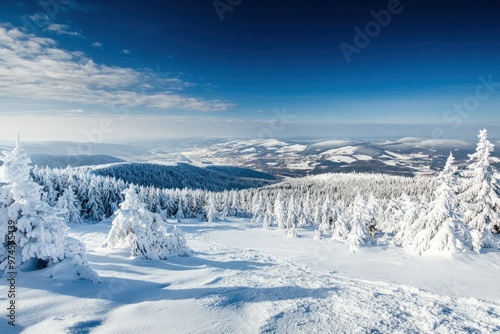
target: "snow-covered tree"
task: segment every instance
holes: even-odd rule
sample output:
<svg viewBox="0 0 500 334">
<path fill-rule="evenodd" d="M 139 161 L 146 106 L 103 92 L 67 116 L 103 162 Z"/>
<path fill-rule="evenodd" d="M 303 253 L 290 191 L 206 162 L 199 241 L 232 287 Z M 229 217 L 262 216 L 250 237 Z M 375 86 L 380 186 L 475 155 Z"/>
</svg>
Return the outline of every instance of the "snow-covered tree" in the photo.
<svg viewBox="0 0 500 334">
<path fill-rule="evenodd" d="M 376 227 L 378 223 L 377 218 L 379 217 L 380 211 L 380 204 L 379 200 L 375 198 L 374 194 L 370 194 L 370 195 L 367 202 L 367 213 L 370 220 L 369 224 L 374 227 Z"/>
<path fill-rule="evenodd" d="M 421 216 L 415 223 L 418 232 L 413 237 L 412 241 L 408 244 L 407 248 L 412 251 L 418 254 L 422 254 L 426 252 L 443 252 L 454 253 L 465 252 L 468 248 L 472 248 L 472 238 L 469 231 L 463 222 L 463 217 L 460 211 L 456 194 L 457 180 L 455 173 L 457 169 L 453 166 L 454 160 L 453 156 L 451 153 L 444 168 L 438 177 L 439 185 L 436 190 L 434 199 L 429 205 L 428 211 Z M 469 245 L 466 244 L 469 239 Z"/>
<path fill-rule="evenodd" d="M 394 208 L 393 215 L 390 217 L 391 221 L 391 229 L 387 232 L 394 233 L 394 237 L 392 241 L 393 244 L 402 246 L 406 248 L 412 243 L 415 236 L 420 231 L 421 225 L 414 223 L 427 211 L 428 204 L 426 199 L 422 199 L 418 202 L 413 200 L 410 196 L 403 194 L 399 200 L 400 201 L 390 201 L 398 204 Z"/>
<path fill-rule="evenodd" d="M 266 229 L 273 225 L 273 206 L 271 202 L 268 198 L 265 203 L 265 207 L 266 206 L 263 220 L 262 225 L 263 223 L 263 228 Z"/>
<path fill-rule="evenodd" d="M 274 205 L 274 214 L 276 221 L 277 224 L 280 229 L 285 229 L 286 227 L 286 218 L 287 218 L 286 214 L 286 210 L 283 201 L 281 191 L 277 194 Z"/>
<path fill-rule="evenodd" d="M 344 213 L 339 213 L 336 220 L 334 224 L 335 224 L 333 231 L 332 238 L 333 240 L 344 241 L 344 242 L 347 240 L 349 233 L 351 229 L 351 226 L 348 219 L 345 215 Z"/>
<path fill-rule="evenodd" d="M 216 221 L 218 219 L 219 215 L 216 207 L 214 197 L 213 199 L 213 194 L 210 194 L 208 198 L 207 204 L 205 208 L 206 215 L 208 222 L 212 223 Z"/>
<path fill-rule="evenodd" d="M 179 223 L 180 223 L 183 221 L 181 220 L 185 218 L 183 207 L 183 202 L 181 198 L 179 198 L 177 208 L 176 218 Z"/>
<path fill-rule="evenodd" d="M 87 213 L 88 218 L 97 221 L 101 221 L 105 217 L 103 200 L 100 186 L 97 178 L 91 178 L 88 190 L 88 200 L 85 206 Z"/>
<path fill-rule="evenodd" d="M 64 242 L 66 238 L 68 229 L 59 211 L 41 200 L 42 192 L 42 187 L 32 180 L 30 174 L 30 159 L 18 142 L 12 152 L 4 151 L 4 175 L 9 184 L 7 186 L 11 192 L 13 201 L 8 208 L 8 214 L 11 219 L 17 222 L 17 245 L 22 248 L 22 263 L 36 258 L 38 267 L 44 267 L 61 261 L 64 257 Z"/>
<path fill-rule="evenodd" d="M 302 209 L 300 210 L 298 226 L 302 227 L 312 225 L 313 221 L 313 219 L 310 204 L 310 195 L 311 194 L 307 193 L 302 205 Z"/>
<path fill-rule="evenodd" d="M 321 211 L 322 215 L 321 221 L 320 223 L 319 230 L 323 233 L 330 230 L 330 219 L 331 217 L 333 222 L 333 218 L 332 215 L 333 211 L 332 204 L 330 200 L 330 196 L 328 195 L 323 203 Z"/>
<path fill-rule="evenodd" d="M 262 193 L 259 193 L 255 202 L 254 203 L 252 210 L 252 222 L 259 224 L 262 224 L 264 219 L 264 210 L 266 209 L 264 201 L 262 197 Z"/>
<path fill-rule="evenodd" d="M 320 225 L 322 220 L 322 217 L 321 204 L 317 202 L 316 203 L 313 216 L 314 222 L 314 224 L 316 224 Z"/>
<path fill-rule="evenodd" d="M 351 218 L 351 228 L 348 235 L 347 234 L 346 242 L 350 247 L 350 253 L 354 253 L 361 245 L 373 243 L 373 239 L 371 235 L 369 230 L 370 218 L 370 213 L 368 212 L 367 203 L 362 196 L 358 194 L 354 202 L 352 207 Z"/>
<path fill-rule="evenodd" d="M 71 186 L 69 186 L 63 193 L 59 198 L 57 202 L 56 207 L 60 209 L 64 218 L 65 222 L 68 224 L 78 224 L 83 222 L 81 215 L 81 204 L 78 200 Z"/>
<path fill-rule="evenodd" d="M 178 230 L 174 230 L 174 234 L 168 234 L 165 225 L 160 216 L 151 212 L 146 209 L 145 204 L 140 201 L 134 186 L 131 186 L 124 191 L 125 199 L 120 205 L 120 209 L 115 214 L 115 218 L 112 223 L 112 227 L 104 244 L 111 248 L 125 246 L 130 248 L 132 256 L 140 256 L 145 259 L 152 260 L 159 259 L 164 260 L 170 255 L 185 255 L 189 254 L 185 241 L 182 235 Z"/>
<path fill-rule="evenodd" d="M 299 212 L 297 206 L 295 199 L 293 195 L 291 195 L 288 205 L 286 223 L 286 228 L 289 230 L 293 228 L 294 229 L 297 227 L 298 223 Z"/>
<path fill-rule="evenodd" d="M 463 172 L 464 179 L 461 185 L 460 203 L 466 224 L 482 233 L 482 246 L 487 247 L 500 246 L 498 239 L 494 235 L 500 228 L 500 190 L 499 185 L 495 176 L 496 170 L 492 165 L 493 159 L 490 153 L 494 151 L 494 145 L 489 142 L 487 138 L 487 130 L 485 129 L 480 131 L 478 136 L 479 140 L 475 153 L 469 156 L 471 162 L 466 171 Z"/>
<path fill-rule="evenodd" d="M 46 202 L 42 201 L 42 186 L 34 182 L 30 174 L 30 159 L 22 147 L 18 136 L 16 147 L 10 152 L 4 150 L 4 163 L 1 169 L 4 180 L 7 184 L 2 187 L 2 201 L 10 197 L 10 202 L 7 206 L 7 214 L 10 220 L 15 221 L 17 229 L 15 233 L 17 246 L 20 251 L 21 258 L 17 265 L 29 264 L 30 269 L 37 269 L 55 265 L 64 260 L 70 266 L 81 272 L 85 266 L 87 273 L 81 278 L 87 278 L 98 281 L 98 276 L 88 267 L 88 263 L 84 262 L 84 248 L 81 244 L 82 249 L 78 255 L 72 254 L 68 248 L 69 242 L 67 235 L 68 228 L 59 209 L 52 207 Z M 7 263 L 3 257 L 0 269 L 6 269 Z M 11 194 L 6 196 L 6 190 Z M 75 240 L 72 244 L 79 243 Z"/>
</svg>

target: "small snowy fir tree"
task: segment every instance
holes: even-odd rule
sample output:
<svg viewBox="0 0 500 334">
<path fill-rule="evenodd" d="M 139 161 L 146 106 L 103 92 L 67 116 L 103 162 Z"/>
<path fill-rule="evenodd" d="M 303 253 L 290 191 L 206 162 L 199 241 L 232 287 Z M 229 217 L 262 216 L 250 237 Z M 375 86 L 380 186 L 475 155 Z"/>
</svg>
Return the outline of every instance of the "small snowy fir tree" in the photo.
<svg viewBox="0 0 500 334">
<path fill-rule="evenodd" d="M 205 207 L 205 208 L 206 215 L 208 222 L 212 223 L 216 221 L 218 218 L 218 210 L 217 210 L 213 196 L 213 194 L 210 194 L 208 198 L 207 204 Z"/>
<path fill-rule="evenodd" d="M 120 209 L 115 214 L 115 218 L 112 223 L 112 227 L 105 242 L 106 247 L 113 248 L 123 246 L 130 248 L 132 256 L 140 256 L 145 259 L 150 260 L 154 260 L 158 259 L 165 260 L 170 255 L 186 255 L 190 253 L 180 230 L 174 230 L 174 233 L 168 234 L 164 223 L 159 215 L 151 212 L 146 209 L 145 204 L 140 201 L 134 186 L 131 186 L 124 191 L 125 199 L 120 205 Z"/>
<path fill-rule="evenodd" d="M 426 199 L 422 199 L 418 202 L 413 200 L 409 195 L 403 194 L 400 199 L 399 203 L 391 218 L 393 223 L 390 232 L 395 233 L 392 243 L 406 248 L 412 242 L 414 237 L 420 230 L 418 229 L 422 227 L 415 223 L 426 211 L 428 204 Z"/>
<path fill-rule="evenodd" d="M 262 224 L 262 225 L 264 229 L 268 229 L 273 223 L 273 208 L 272 203 L 268 198 L 266 202 L 266 207 L 264 217 Z"/>
<path fill-rule="evenodd" d="M 435 198 L 429 205 L 428 211 L 415 222 L 418 231 L 410 243 L 404 242 L 409 250 L 420 255 L 427 252 L 438 252 L 455 253 L 464 252 L 469 248 L 466 244 L 466 239 L 470 239 L 467 228 L 463 222 L 463 217 L 459 210 L 458 202 L 456 194 L 457 179 L 455 174 L 457 169 L 453 166 L 454 159 L 451 153 L 444 168 L 438 177 L 439 185 L 435 193 Z"/>
<path fill-rule="evenodd" d="M 478 136 L 479 140 L 475 153 L 470 155 L 470 159 L 471 163 L 463 174 L 464 178 L 461 186 L 460 203 L 466 224 L 482 233 L 482 240 L 481 242 L 483 247 L 500 247 L 499 239 L 494 236 L 500 228 L 500 189 L 497 180 L 495 176 L 496 172 L 495 168 L 490 163 L 494 161 L 491 155 L 495 147 L 487 140 L 487 130 L 485 129 L 480 131 Z"/>
<path fill-rule="evenodd" d="M 373 239 L 371 235 L 368 227 L 370 222 L 370 213 L 368 212 L 367 203 L 362 196 L 358 194 L 356 198 L 352 207 L 352 215 L 351 228 L 349 234 L 347 235 L 346 242 L 350 247 L 350 253 L 354 253 L 359 247 L 363 245 L 372 243 Z"/>
<path fill-rule="evenodd" d="M 256 200 L 252 208 L 252 214 L 253 214 L 252 218 L 252 222 L 256 223 L 257 224 L 262 224 L 264 219 L 264 210 L 266 209 L 265 204 L 262 197 L 262 193 L 259 192 Z"/>
<path fill-rule="evenodd" d="M 293 228 L 294 230 L 298 224 L 298 221 L 299 213 L 295 199 L 293 195 L 293 193 L 290 197 L 288 205 L 287 215 L 286 222 L 286 228 L 289 230 Z"/>
<path fill-rule="evenodd" d="M 381 208 L 380 209 L 380 204 L 379 200 L 375 198 L 376 197 L 372 194 L 371 194 L 367 202 L 367 213 L 370 221 L 369 222 L 370 226 L 374 227 L 373 228 L 377 227 L 378 224 L 377 219 L 379 217 Z"/>
<path fill-rule="evenodd" d="M 69 186 L 63 193 L 59 198 L 57 202 L 56 207 L 60 209 L 63 214 L 66 224 L 79 224 L 83 222 L 81 215 L 81 205 L 76 196 L 71 186 Z"/>
<path fill-rule="evenodd" d="M 313 219 L 311 211 L 310 202 L 310 195 L 308 192 L 304 201 L 302 205 L 302 209 L 300 210 L 298 227 L 303 227 L 311 225 L 312 225 L 312 221 Z"/>
<path fill-rule="evenodd" d="M 321 205 L 320 203 L 316 203 L 314 212 L 313 216 L 313 220 L 314 220 L 313 224 L 317 224 L 320 225 L 321 223 L 322 213 L 321 209 Z"/>
<path fill-rule="evenodd" d="M 285 206 L 283 202 L 282 195 L 281 191 L 279 191 L 276 197 L 274 207 L 274 214 L 276 221 L 277 224 L 280 229 L 285 229 L 286 227 L 286 217 L 287 219 Z"/>
<path fill-rule="evenodd" d="M 83 261 L 85 252 L 83 247 L 78 257 L 71 253 L 68 248 L 67 227 L 59 209 L 52 207 L 47 203 L 41 200 L 42 196 L 42 187 L 34 182 L 30 174 L 30 159 L 22 147 L 18 136 L 16 147 L 10 152 L 4 150 L 4 164 L 2 168 L 2 174 L 7 185 L 3 186 L 3 196 L 8 189 L 12 200 L 7 209 L 8 218 L 16 222 L 17 229 L 15 233 L 17 245 L 20 250 L 21 259 L 18 265 L 26 264 L 28 269 L 39 269 L 55 265 L 65 260 L 69 267 L 73 267 L 78 271 L 83 272 L 83 266 L 86 272 L 82 277 L 98 281 L 98 275 L 88 267 L 88 263 Z M 3 261 L 0 265 L 0 269 L 5 269 L 8 261 Z M 73 243 L 79 243 L 76 239 Z"/>
<path fill-rule="evenodd" d="M 183 207 L 183 202 L 181 198 L 179 198 L 178 203 L 176 217 L 178 223 L 180 223 L 183 221 L 181 220 L 185 218 Z"/>
<path fill-rule="evenodd" d="M 333 240 L 341 241 L 345 242 L 347 240 L 350 230 L 350 226 L 349 222 L 344 213 L 339 213 L 335 222 L 335 226 L 333 230 L 332 239 Z"/>
<path fill-rule="evenodd" d="M 327 195 L 326 199 L 323 203 L 321 211 L 322 215 L 321 222 L 318 231 L 323 234 L 328 231 L 330 231 L 330 217 L 333 220 L 332 216 L 333 210 L 329 195 Z"/>
</svg>

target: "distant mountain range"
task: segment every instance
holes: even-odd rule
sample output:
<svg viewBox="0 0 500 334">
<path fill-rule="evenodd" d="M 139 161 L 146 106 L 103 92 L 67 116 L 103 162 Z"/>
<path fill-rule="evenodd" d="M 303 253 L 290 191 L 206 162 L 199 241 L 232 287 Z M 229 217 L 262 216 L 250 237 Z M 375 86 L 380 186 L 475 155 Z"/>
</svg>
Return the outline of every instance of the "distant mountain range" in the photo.
<svg viewBox="0 0 500 334">
<path fill-rule="evenodd" d="M 469 154 L 475 151 L 476 142 L 461 140 L 434 140 L 419 138 L 404 138 L 396 140 L 378 141 L 361 141 L 344 139 L 326 140 L 226 139 L 196 139 L 196 138 L 126 143 L 122 144 L 88 144 L 64 142 L 27 143 L 23 145 L 35 164 L 53 167 L 96 165 L 124 162 L 147 162 L 159 164 L 167 164 L 184 163 L 200 167 L 204 167 L 208 170 L 245 178 L 266 179 L 271 174 L 278 177 L 296 177 L 334 172 L 374 172 L 408 176 L 433 174 L 442 168 L 448 155 L 452 151 L 459 165 L 466 163 Z M 67 154 L 84 150 L 92 154 Z M 500 158 L 500 148 L 492 154 Z M 240 169 L 230 169 L 236 166 Z"/>
<path fill-rule="evenodd" d="M 433 140 L 417 138 L 404 138 L 393 141 L 376 141 L 368 142 L 348 140 L 304 141 L 291 140 L 259 139 L 244 140 L 238 139 L 214 140 L 207 143 L 202 141 L 186 143 L 181 147 L 173 147 L 168 143 L 158 143 L 156 148 L 150 149 L 149 161 L 164 162 L 180 161 L 200 166 L 207 165 L 225 165 L 238 166 L 266 172 L 283 177 L 295 177 L 333 172 L 376 172 L 397 175 L 413 176 L 418 175 L 433 174 L 442 168 L 450 152 L 452 151 L 458 163 L 466 163 L 469 154 L 474 152 L 477 143 L 471 141 L 455 140 Z M 500 156 L 498 151 L 493 155 Z"/>
</svg>

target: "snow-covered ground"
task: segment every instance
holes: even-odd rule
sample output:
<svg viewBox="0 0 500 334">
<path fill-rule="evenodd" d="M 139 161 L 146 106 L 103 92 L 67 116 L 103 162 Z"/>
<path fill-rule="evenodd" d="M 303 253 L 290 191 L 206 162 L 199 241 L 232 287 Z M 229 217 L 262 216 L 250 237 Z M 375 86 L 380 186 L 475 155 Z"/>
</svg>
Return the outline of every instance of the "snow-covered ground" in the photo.
<svg viewBox="0 0 500 334">
<path fill-rule="evenodd" d="M 415 256 L 393 246 L 362 247 L 357 253 L 348 255 L 348 245 L 326 239 L 314 240 L 312 230 L 299 230 L 299 239 L 287 238 L 282 230 L 263 230 L 243 219 L 233 219 L 229 222 L 205 223 L 186 221 L 180 225 L 193 251 L 193 257 L 173 257 L 165 261 L 148 261 L 130 258 L 128 251 L 107 249 L 100 247 L 110 229 L 110 223 L 72 226 L 69 234 L 87 243 L 89 264 L 103 277 L 103 284 L 65 278 L 64 273 L 56 272 L 54 278 L 50 278 L 51 269 L 18 274 L 18 330 L 28 333 L 288 333 L 364 333 L 368 332 L 431 333 L 491 333 L 500 332 L 500 252 L 484 252 L 480 255 L 465 254 L 454 256 Z M 6 279 L 0 285 L 0 304 L 6 305 Z M 14 333 L 4 317 L 0 323 L 0 333 Z"/>
</svg>

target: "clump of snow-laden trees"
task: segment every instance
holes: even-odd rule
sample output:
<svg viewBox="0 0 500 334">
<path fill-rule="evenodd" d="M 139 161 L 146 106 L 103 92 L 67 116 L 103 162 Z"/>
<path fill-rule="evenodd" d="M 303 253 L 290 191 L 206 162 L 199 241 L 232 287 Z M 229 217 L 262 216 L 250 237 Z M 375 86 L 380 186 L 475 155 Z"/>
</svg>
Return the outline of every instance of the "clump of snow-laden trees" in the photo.
<svg viewBox="0 0 500 334">
<path fill-rule="evenodd" d="M 186 246 L 186 241 L 181 231 L 176 227 L 169 233 L 160 215 L 148 211 L 143 203 L 139 199 L 134 186 L 131 186 L 124 191 L 124 201 L 120 204 L 120 208 L 116 211 L 112 226 L 105 243 L 108 247 L 113 248 L 123 246 L 130 248 L 132 256 L 139 256 L 145 259 L 152 260 L 160 259 L 164 260 L 173 255 L 186 256 L 190 255 L 190 249 Z"/>
<path fill-rule="evenodd" d="M 397 245 L 419 254 L 435 251 L 456 252 L 472 249 L 477 252 L 484 247 L 499 247 L 500 209 L 498 174 L 492 164 L 494 160 L 491 154 L 494 146 L 488 141 L 486 129 L 479 133 L 479 142 L 475 153 L 470 155 L 470 164 L 458 171 L 451 157 L 439 176 L 408 177 L 379 174 L 326 174 L 288 180 L 260 188 L 214 192 L 197 189 L 160 189 L 155 187 L 135 186 L 137 210 L 151 213 L 151 217 L 141 217 L 152 224 L 155 216 L 157 226 L 163 226 L 161 222 L 171 219 L 181 220 L 191 218 L 210 222 L 223 221 L 228 217 L 246 217 L 265 228 L 282 228 L 288 237 L 299 237 L 302 228 L 316 229 L 316 238 L 330 238 L 349 244 L 352 253 L 364 245 L 389 244 Z M 120 178 L 98 175 L 93 167 L 68 168 L 62 169 L 39 168 L 35 166 L 31 171 L 33 180 L 42 186 L 42 200 L 52 207 L 64 211 L 61 215 L 67 224 L 99 221 L 113 216 L 124 200 L 130 185 Z M 0 217 L 4 214 L 1 208 L 11 201 L 12 193 L 5 188 L 0 188 Z"/>
<path fill-rule="evenodd" d="M 476 152 L 470 155 L 470 163 L 465 170 L 458 172 L 451 153 L 444 168 L 437 177 L 406 178 L 381 175 L 342 175 L 311 177 L 287 182 L 254 190 L 254 197 L 258 198 L 251 211 L 255 217 L 272 216 L 266 222 L 262 222 L 264 228 L 271 226 L 286 230 L 288 235 L 297 235 L 294 224 L 288 223 L 299 221 L 301 226 L 317 226 L 315 238 L 329 237 L 349 244 L 351 252 L 355 252 L 360 246 L 378 243 L 389 243 L 401 246 L 417 254 L 437 252 L 456 253 L 471 251 L 479 253 L 482 247 L 500 247 L 500 191 L 498 174 L 492 164 L 494 160 L 491 156 L 494 146 L 487 140 L 487 130 L 481 130 Z M 327 182 L 335 189 L 333 193 L 323 188 L 323 182 Z M 274 200 L 274 206 L 265 205 Z M 308 182 L 314 178 L 320 182 Z M 381 180 L 388 181 L 384 185 Z M 261 218 L 254 221 L 261 222 Z"/>
<path fill-rule="evenodd" d="M 480 130 L 478 137 L 479 141 L 475 153 L 469 156 L 471 163 L 464 172 L 459 191 L 460 204 L 464 217 L 465 222 L 471 227 L 475 229 L 481 233 L 481 243 L 482 247 L 493 247 L 498 243 L 498 239 L 493 238 L 493 234 L 500 234 L 500 199 L 499 195 L 500 189 L 499 179 L 495 169 L 492 165 L 493 159 L 490 154 L 494 149 L 494 145 L 489 142 L 487 138 L 487 130 Z"/>
<path fill-rule="evenodd" d="M 65 263 L 65 267 L 73 268 L 80 277 L 99 282 L 99 276 L 90 268 L 85 258 L 85 246 L 78 241 L 67 237 L 68 228 L 64 220 L 64 216 L 68 212 L 63 208 L 53 207 L 43 200 L 42 186 L 34 182 L 30 174 L 30 159 L 22 147 L 18 136 L 16 147 L 11 151 L 4 151 L 3 165 L 0 173 L 2 177 L 0 191 L 0 236 L 1 234 L 0 271 L 10 267 L 13 261 L 9 263 L 9 259 L 16 258 L 16 266 L 22 266 L 26 269 L 40 269 Z M 15 223 L 9 225 L 9 221 Z"/>
</svg>

